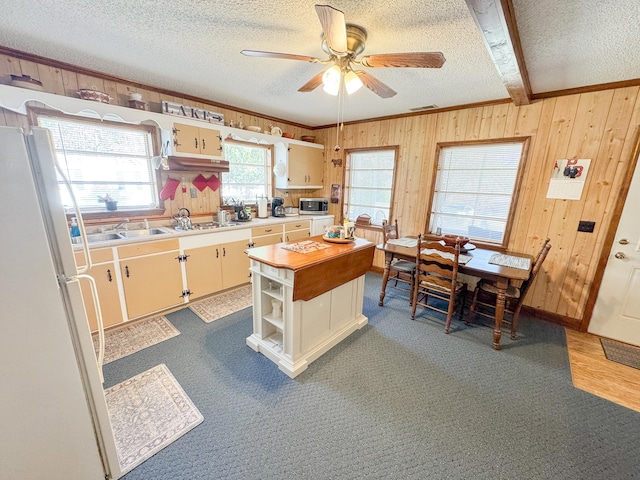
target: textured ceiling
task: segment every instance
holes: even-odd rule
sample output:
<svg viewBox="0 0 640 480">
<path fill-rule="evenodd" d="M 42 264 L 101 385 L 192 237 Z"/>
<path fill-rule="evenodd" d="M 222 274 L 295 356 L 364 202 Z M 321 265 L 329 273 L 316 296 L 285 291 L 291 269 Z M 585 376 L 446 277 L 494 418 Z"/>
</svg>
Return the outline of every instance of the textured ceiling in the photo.
<svg viewBox="0 0 640 480">
<path fill-rule="evenodd" d="M 309 94 L 296 91 L 326 66 L 299 61 L 245 57 L 239 51 L 247 49 L 289 53 L 327 58 L 321 47 L 321 28 L 312 1 L 290 0 L 253 1 L 161 0 L 112 0 L 105 2 L 82 0 L 39 0 L 13 0 L 4 4 L 0 18 L 0 45 L 76 65 L 145 84 L 183 92 L 228 105 L 311 126 L 331 124 L 338 118 L 338 101 L 318 88 Z M 344 120 L 348 121 L 407 113 L 413 108 L 434 104 L 443 107 L 508 98 L 507 92 L 498 76 L 464 0 L 356 0 L 331 1 L 332 6 L 345 12 L 346 21 L 364 27 L 369 34 L 364 54 L 441 51 L 447 60 L 441 69 L 377 68 L 368 71 L 399 93 L 394 98 L 383 99 L 364 88 L 345 99 Z M 534 93 L 640 78 L 637 50 L 640 34 L 640 0 L 513 0 L 526 64 Z"/>
</svg>

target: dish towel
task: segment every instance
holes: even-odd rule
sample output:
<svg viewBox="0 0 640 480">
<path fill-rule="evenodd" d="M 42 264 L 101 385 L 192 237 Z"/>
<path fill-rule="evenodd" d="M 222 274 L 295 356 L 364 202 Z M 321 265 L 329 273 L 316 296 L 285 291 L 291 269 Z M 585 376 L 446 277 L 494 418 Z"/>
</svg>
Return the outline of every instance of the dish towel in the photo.
<svg viewBox="0 0 640 480">
<path fill-rule="evenodd" d="M 168 199 L 175 200 L 175 192 L 180 182 L 179 180 L 175 179 L 169 177 L 165 185 L 160 193 L 160 197 L 163 201 Z"/>
<path fill-rule="evenodd" d="M 493 264 L 515 268 L 526 270 L 529 270 L 531 267 L 531 260 L 527 258 L 518 257 L 509 255 L 496 253 L 491 256 L 488 262 L 489 264 Z"/>
<path fill-rule="evenodd" d="M 211 175 L 211 176 L 207 181 L 207 185 L 214 191 L 216 191 L 219 187 L 221 183 L 219 179 L 216 175 Z"/>
</svg>

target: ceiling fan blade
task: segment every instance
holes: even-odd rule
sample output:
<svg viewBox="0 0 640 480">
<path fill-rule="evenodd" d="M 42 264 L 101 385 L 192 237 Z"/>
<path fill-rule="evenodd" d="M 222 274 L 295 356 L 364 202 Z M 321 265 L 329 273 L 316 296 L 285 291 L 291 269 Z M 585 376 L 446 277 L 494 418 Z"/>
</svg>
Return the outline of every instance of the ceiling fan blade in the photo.
<svg viewBox="0 0 640 480">
<path fill-rule="evenodd" d="M 250 50 L 242 50 L 241 53 L 247 56 L 257 57 L 272 58 L 277 58 L 284 59 L 305 61 L 313 63 L 321 63 L 322 61 L 318 58 L 302 55 L 291 54 L 271 52 L 260 51 Z"/>
<path fill-rule="evenodd" d="M 320 73 L 314 76 L 311 80 L 301 87 L 298 91 L 303 92 L 309 92 L 313 90 L 322 84 L 322 79 L 324 72 L 320 72 Z"/>
<path fill-rule="evenodd" d="M 316 11 L 323 29 L 325 39 L 332 52 L 339 56 L 343 56 L 347 55 L 347 38 L 345 21 L 343 12 L 328 5 L 315 5 Z"/>
<path fill-rule="evenodd" d="M 360 62 L 363 66 L 375 68 L 380 67 L 420 68 L 441 68 L 445 61 L 445 56 L 440 52 L 415 52 L 413 53 L 406 53 L 384 54 L 363 56 Z"/>
<path fill-rule="evenodd" d="M 363 83 L 365 87 L 371 90 L 382 98 L 389 98 L 394 96 L 398 93 L 392 89 L 388 86 L 373 76 L 362 70 L 355 71 L 355 72 Z"/>
</svg>

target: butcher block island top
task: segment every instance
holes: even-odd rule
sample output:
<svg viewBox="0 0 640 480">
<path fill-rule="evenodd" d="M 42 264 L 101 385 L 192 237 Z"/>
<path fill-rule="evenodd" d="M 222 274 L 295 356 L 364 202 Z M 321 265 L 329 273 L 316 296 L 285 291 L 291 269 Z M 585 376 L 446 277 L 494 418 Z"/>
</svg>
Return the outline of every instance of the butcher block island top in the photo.
<svg viewBox="0 0 640 480">
<path fill-rule="evenodd" d="M 376 244 L 364 239 L 355 238 L 353 242 L 345 243 L 334 243 L 328 242 L 320 235 L 301 242 L 281 243 L 247 250 L 249 258 L 272 267 L 292 270 L 294 274 L 294 284 L 293 301 L 300 300 L 308 300 L 347 282 L 365 274 L 371 267 Z M 303 253 L 285 248 L 290 246 L 303 244 L 308 242 L 322 245 L 326 247 Z"/>
<path fill-rule="evenodd" d="M 277 365 L 280 369 L 292 379 L 307 369 L 308 365 L 352 333 L 366 325 L 369 319 L 362 314 L 365 274 L 372 266 L 375 244 L 360 238 L 348 243 L 329 243 L 321 235 L 304 241 L 274 244 L 247 250 L 251 263 L 253 306 L 253 334 L 246 339 L 247 346 L 263 354 Z"/>
</svg>

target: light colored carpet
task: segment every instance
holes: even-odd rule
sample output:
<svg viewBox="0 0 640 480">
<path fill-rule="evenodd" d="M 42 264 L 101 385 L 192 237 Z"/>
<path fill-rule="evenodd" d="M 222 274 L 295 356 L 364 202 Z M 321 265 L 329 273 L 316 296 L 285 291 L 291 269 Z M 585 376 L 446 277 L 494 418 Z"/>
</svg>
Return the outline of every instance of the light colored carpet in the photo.
<svg viewBox="0 0 640 480">
<path fill-rule="evenodd" d="M 105 332 L 105 351 L 104 364 L 106 364 L 181 334 L 164 316 L 157 316 L 128 324 L 115 328 L 109 330 Z M 98 346 L 98 338 L 97 334 L 93 334 L 94 348 L 97 356 Z"/>
<path fill-rule="evenodd" d="M 193 312 L 205 322 L 208 323 L 248 307 L 252 306 L 252 285 L 247 285 L 203 300 L 195 303 L 189 307 Z"/>
<path fill-rule="evenodd" d="M 115 438 L 120 467 L 123 474 L 128 472 L 201 423 L 204 418 L 164 364 L 161 364 L 105 390 L 106 402 Z"/>
</svg>

